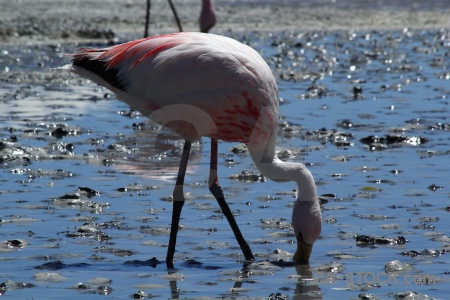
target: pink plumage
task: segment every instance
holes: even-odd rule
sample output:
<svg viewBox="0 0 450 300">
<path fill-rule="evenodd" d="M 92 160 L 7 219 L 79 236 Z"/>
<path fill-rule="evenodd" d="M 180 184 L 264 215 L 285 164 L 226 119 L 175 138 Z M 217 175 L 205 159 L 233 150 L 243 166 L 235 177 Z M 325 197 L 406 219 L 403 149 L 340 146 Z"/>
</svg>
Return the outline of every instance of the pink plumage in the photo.
<svg viewBox="0 0 450 300">
<path fill-rule="evenodd" d="M 73 62 L 73 72 L 83 75 L 87 69 L 90 73 L 88 77 L 98 83 L 106 86 L 118 95 L 120 99 L 161 124 L 167 124 L 186 139 L 193 140 L 202 135 L 227 141 L 248 142 L 263 107 L 278 107 L 277 87 L 271 71 L 265 62 L 255 50 L 232 39 L 216 35 L 197 33 L 177 33 L 143 39 L 104 49 L 86 49 L 75 55 Z M 201 128 L 186 128 L 185 124 L 176 121 L 185 119 L 187 113 L 197 113 L 186 109 L 186 105 L 191 106 L 191 110 L 199 109 L 207 117 L 211 117 L 216 128 L 201 126 L 202 134 L 194 133 Z M 268 135 L 277 121 L 276 108 L 272 114 L 267 115 L 267 124 L 265 128 L 257 128 Z M 170 113 L 160 108 L 172 106 Z M 201 124 L 208 124 L 207 120 L 202 120 Z M 174 105 L 184 105 L 178 109 Z"/>
<path fill-rule="evenodd" d="M 265 176 L 276 181 L 295 181 L 298 186 L 298 198 L 293 209 L 292 222 L 298 246 L 294 259 L 307 264 L 314 243 L 320 234 L 321 228 L 321 213 L 313 177 L 303 164 L 282 161 L 278 159 L 275 148 L 278 114 L 278 92 L 276 82 L 269 67 L 260 55 L 253 49 L 230 38 L 211 34 L 195 33 L 174 33 L 134 41 L 104 49 L 85 49 L 73 56 L 73 63 L 66 68 L 111 90 L 123 101 L 157 122 L 174 130 L 186 140 L 174 194 L 174 210 L 168 251 L 166 262 L 171 266 L 175 249 L 179 218 L 184 201 L 182 190 L 191 141 L 204 136 L 211 138 L 211 172 L 209 178 L 210 190 L 217 200 L 229 222 L 247 260 L 254 259 L 252 252 L 243 237 L 226 202 L 217 178 L 217 140 L 245 143 L 255 164 Z"/>
</svg>

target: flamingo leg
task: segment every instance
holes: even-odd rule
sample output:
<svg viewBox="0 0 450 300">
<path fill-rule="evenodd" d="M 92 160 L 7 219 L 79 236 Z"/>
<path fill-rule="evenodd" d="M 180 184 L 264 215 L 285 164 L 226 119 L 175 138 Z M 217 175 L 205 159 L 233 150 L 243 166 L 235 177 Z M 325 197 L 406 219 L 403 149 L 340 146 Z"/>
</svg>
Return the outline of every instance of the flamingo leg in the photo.
<svg viewBox="0 0 450 300">
<path fill-rule="evenodd" d="M 148 33 L 150 20 L 151 2 L 151 0 L 147 0 L 146 3 L 146 12 L 145 23 L 144 36 L 142 37 L 146 38 L 148 37 Z"/>
<path fill-rule="evenodd" d="M 186 174 L 187 165 L 191 147 L 191 141 L 185 141 L 185 142 L 181 159 L 175 187 L 173 193 L 173 204 L 172 219 L 170 236 L 166 259 L 166 264 L 169 269 L 173 269 L 173 261 L 175 249 L 180 217 L 183 206 L 185 202 L 184 192 L 183 190 L 185 174 Z"/>
<path fill-rule="evenodd" d="M 231 227 L 236 239 L 240 246 L 246 260 L 254 260 L 253 254 L 248 244 L 244 238 L 228 205 L 225 198 L 222 188 L 219 183 L 217 175 L 218 146 L 218 140 L 213 138 L 211 140 L 211 159 L 210 164 L 209 187 L 210 191 L 216 199 L 223 213 L 227 219 Z"/>
<path fill-rule="evenodd" d="M 148 29 L 150 20 L 151 0 L 147 0 L 146 3 L 146 14 L 145 21 L 144 38 L 147 38 L 148 36 Z M 181 32 L 183 31 L 182 26 L 175 7 L 171 0 L 168 0 L 170 6 L 177 24 L 180 33 Z"/>
<path fill-rule="evenodd" d="M 168 0 L 170 6 L 172 11 L 178 27 L 179 31 L 179 32 L 183 32 L 182 26 L 176 10 L 174 5 L 171 0 Z"/>
</svg>

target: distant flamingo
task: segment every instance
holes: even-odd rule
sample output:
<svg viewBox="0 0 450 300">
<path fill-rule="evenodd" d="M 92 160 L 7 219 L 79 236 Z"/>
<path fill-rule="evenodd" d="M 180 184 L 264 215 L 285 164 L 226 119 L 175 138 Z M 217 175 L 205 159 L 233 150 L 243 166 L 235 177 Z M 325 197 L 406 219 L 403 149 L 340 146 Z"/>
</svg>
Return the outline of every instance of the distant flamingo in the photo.
<svg viewBox="0 0 450 300">
<path fill-rule="evenodd" d="M 73 57 L 72 64 L 63 67 L 108 88 L 116 94 L 118 98 L 162 125 L 167 126 L 184 138 L 185 142 L 173 196 L 173 211 L 170 237 L 166 260 L 168 267 L 172 267 L 180 216 L 185 199 L 183 191 L 184 179 L 192 141 L 196 140 L 203 136 L 211 138 L 211 155 L 209 181 L 210 190 L 218 202 L 232 229 L 246 259 L 253 260 L 254 256 L 243 236 L 225 200 L 217 175 L 218 140 L 245 143 L 254 162 L 263 175 L 275 181 L 295 181 L 298 186 L 298 198 L 293 206 L 292 223 L 298 246 L 293 259 L 300 263 L 308 263 L 313 244 L 321 233 L 321 213 L 313 176 L 302 163 L 282 162 L 276 155 L 275 144 L 277 133 L 278 109 L 278 89 L 270 68 L 255 50 L 232 39 L 212 34 L 196 33 L 174 33 L 134 41 L 104 49 L 84 49 Z"/>
<path fill-rule="evenodd" d="M 215 25 L 216 21 L 216 13 L 214 5 L 212 0 L 202 0 L 202 6 L 199 20 L 200 30 L 201 32 L 208 33 L 211 28 Z"/>
<path fill-rule="evenodd" d="M 215 25 L 216 21 L 216 13 L 214 4 L 212 0 L 202 0 L 202 6 L 199 19 L 200 32 L 208 33 L 211 28 Z M 147 0 L 146 9 L 145 27 L 144 38 L 148 37 L 148 29 L 150 18 L 151 0 Z M 177 24 L 179 31 L 181 32 L 183 31 L 181 23 L 179 19 L 178 14 L 174 5 L 172 1 L 168 0 L 170 6 Z"/>
</svg>

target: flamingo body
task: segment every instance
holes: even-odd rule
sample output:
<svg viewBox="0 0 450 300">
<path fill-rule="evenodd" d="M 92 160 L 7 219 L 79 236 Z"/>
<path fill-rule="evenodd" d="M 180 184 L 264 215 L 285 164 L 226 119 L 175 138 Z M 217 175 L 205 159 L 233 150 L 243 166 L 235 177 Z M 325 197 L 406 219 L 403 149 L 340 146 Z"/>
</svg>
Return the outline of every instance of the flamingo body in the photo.
<svg viewBox="0 0 450 300">
<path fill-rule="evenodd" d="M 75 56 L 72 68 L 74 72 L 85 76 L 115 92 L 119 98 L 145 115 L 164 125 L 171 123 L 170 127 L 188 140 L 194 140 L 201 136 L 236 142 L 248 142 L 263 107 L 278 108 L 277 87 L 270 69 L 262 58 L 255 50 L 232 39 L 216 35 L 197 33 L 176 33 L 134 41 L 105 49 L 87 49 Z M 260 129 L 260 134 L 269 135 L 277 121 L 277 108 L 266 114 L 267 124 Z M 197 121 L 198 126 L 187 128 L 185 122 L 176 122 L 180 120 L 197 120 L 200 114 L 206 118 Z M 173 109 L 161 110 L 165 106 Z"/>
<path fill-rule="evenodd" d="M 294 260 L 308 262 L 313 244 L 321 233 L 321 215 L 314 180 L 311 174 L 303 164 L 280 161 L 276 155 L 275 147 L 278 113 L 278 92 L 276 82 L 268 65 L 255 50 L 230 38 L 211 34 L 195 33 L 176 33 L 142 39 L 103 49 L 85 49 L 74 55 L 73 63 L 66 68 L 111 90 L 122 100 L 145 115 L 177 132 L 189 143 L 202 136 L 210 137 L 213 141 L 212 148 L 217 147 L 217 140 L 246 143 L 253 160 L 263 175 L 276 181 L 297 181 L 299 197 L 293 208 L 292 220 L 294 231 L 298 241 L 298 247 Z M 219 184 L 216 176 L 217 164 L 217 149 L 213 149 L 211 165 L 210 184 Z M 189 152 L 189 146 L 183 156 L 177 186 L 182 185 Z M 225 202 L 221 187 L 209 187 L 218 200 Z M 247 243 L 234 232 L 247 258 L 253 258 L 249 247 L 246 251 L 241 243 Z M 168 253 L 168 261 L 172 258 Z"/>
</svg>

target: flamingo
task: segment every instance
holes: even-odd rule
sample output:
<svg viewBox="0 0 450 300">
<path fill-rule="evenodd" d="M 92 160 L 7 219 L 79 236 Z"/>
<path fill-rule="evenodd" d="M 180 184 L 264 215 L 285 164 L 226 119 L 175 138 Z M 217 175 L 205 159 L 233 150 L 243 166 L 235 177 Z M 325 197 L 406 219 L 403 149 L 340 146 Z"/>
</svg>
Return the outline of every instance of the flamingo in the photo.
<svg viewBox="0 0 450 300">
<path fill-rule="evenodd" d="M 208 33 L 211 28 L 215 25 L 216 21 L 216 13 L 214 4 L 212 0 L 202 0 L 202 5 L 199 20 L 200 32 Z M 145 25 L 144 38 L 148 37 L 148 28 L 150 19 L 150 15 L 151 1 L 147 0 L 146 5 L 146 12 Z M 172 11 L 179 30 L 181 32 L 183 31 L 182 26 L 175 7 L 172 1 L 168 0 L 170 6 Z"/>
<path fill-rule="evenodd" d="M 173 195 L 173 208 L 171 228 L 166 259 L 167 266 L 172 268 L 181 211 L 185 201 L 183 189 L 185 175 L 192 142 L 203 136 L 211 138 L 211 149 L 209 187 L 227 219 L 246 260 L 254 261 L 254 255 L 243 236 L 227 203 L 217 176 L 218 140 L 245 143 L 252 159 L 263 175 L 277 182 L 294 181 L 298 184 L 298 197 L 293 205 L 292 224 L 297 243 L 294 261 L 301 264 L 308 264 L 313 245 L 321 232 L 322 218 L 315 183 L 311 172 L 301 163 L 283 162 L 276 155 L 275 143 L 277 134 L 278 108 L 278 88 L 269 66 L 255 50 L 231 38 L 211 34 L 188 32 L 181 32 L 142 39 L 102 49 L 81 49 L 79 53 L 73 55 L 72 63 L 63 67 L 112 91 L 121 100 L 160 124 L 168 127 L 182 137 L 185 141 Z"/>
<path fill-rule="evenodd" d="M 199 19 L 200 31 L 206 33 L 208 33 L 211 28 L 215 25 L 216 21 L 216 14 L 215 7 L 212 0 L 202 0 L 202 6 L 200 15 Z"/>
</svg>

